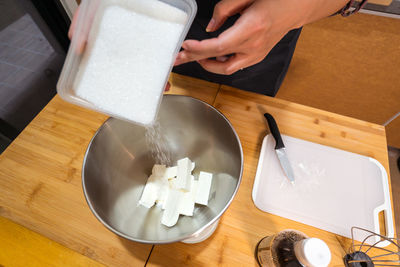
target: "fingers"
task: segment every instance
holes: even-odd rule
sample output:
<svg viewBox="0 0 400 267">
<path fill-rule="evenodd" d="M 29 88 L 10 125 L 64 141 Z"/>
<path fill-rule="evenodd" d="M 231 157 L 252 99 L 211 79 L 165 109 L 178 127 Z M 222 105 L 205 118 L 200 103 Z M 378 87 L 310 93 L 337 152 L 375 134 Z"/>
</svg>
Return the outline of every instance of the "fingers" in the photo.
<svg viewBox="0 0 400 267">
<path fill-rule="evenodd" d="M 254 64 L 252 60 L 246 55 L 242 54 L 234 54 L 236 55 L 230 57 L 226 60 L 225 61 L 206 59 L 197 61 L 204 69 L 210 72 L 211 72 L 224 75 L 230 75 L 236 72 L 241 69 L 251 65 Z"/>
<path fill-rule="evenodd" d="M 72 42 L 75 47 L 75 53 L 82 54 L 86 47 L 87 43 L 88 36 L 93 22 L 93 19 L 99 4 L 100 4 L 100 1 L 94 1 L 93 5 L 89 9 L 86 5 L 86 11 L 83 12 L 80 4 L 74 14 L 69 30 L 68 35 Z M 80 15 L 87 17 L 85 23 L 79 22 L 81 25 L 77 26 Z M 84 13 L 80 14 L 81 10 L 82 12 Z"/>
<path fill-rule="evenodd" d="M 216 60 L 220 62 L 226 62 L 229 58 L 229 56 L 219 56 L 215 58 L 217 59 Z"/>
<path fill-rule="evenodd" d="M 225 19 L 230 15 L 237 11 L 236 7 L 244 8 L 242 14 L 232 27 L 227 29 L 216 38 L 206 39 L 201 41 L 193 40 L 186 40 L 182 46 L 183 50 L 178 55 L 176 59 L 175 66 L 192 61 L 196 61 L 206 70 L 213 73 L 229 75 L 241 69 L 260 62 L 267 55 L 269 51 L 278 40 L 275 43 L 276 36 L 268 31 L 270 21 L 266 18 L 257 16 L 260 7 L 255 5 L 247 6 L 254 2 L 247 0 L 222 0 L 219 5 L 214 11 L 216 15 L 212 18 L 217 19 L 212 23 L 217 23 L 219 18 Z M 223 7 L 227 4 L 231 4 L 231 6 Z M 224 10 L 225 13 L 217 10 Z"/>
<path fill-rule="evenodd" d="M 187 40 L 183 43 L 182 47 L 184 50 L 179 53 L 176 59 L 175 65 L 180 65 L 192 61 L 196 61 L 209 58 L 215 57 L 224 56 L 235 53 L 241 49 L 241 45 L 247 41 L 250 37 L 247 33 L 243 24 L 244 23 L 236 23 L 235 25 L 225 31 L 216 38 L 206 39 L 201 41 L 193 40 Z"/>
<path fill-rule="evenodd" d="M 222 0 L 216 4 L 214 8 L 213 15 L 206 29 L 207 32 L 211 32 L 216 30 L 222 26 L 228 17 L 232 16 L 238 13 L 239 13 L 253 2 L 253 0 Z"/>
<path fill-rule="evenodd" d="M 220 46 L 219 41 L 216 37 L 212 39 L 207 39 L 202 41 L 190 40 L 186 41 L 182 47 L 187 49 L 180 52 L 177 56 L 175 62 L 175 66 L 183 64 L 188 62 L 200 60 L 209 58 L 214 57 L 225 56 L 231 54 L 233 49 L 226 49 Z M 189 41 L 189 45 L 185 44 Z"/>
<path fill-rule="evenodd" d="M 207 39 L 201 41 L 193 40 L 187 40 L 183 43 L 182 47 L 184 50 L 194 54 L 200 54 L 206 57 L 212 57 L 225 55 L 233 52 L 232 46 L 236 46 L 237 50 L 238 41 L 237 43 L 238 38 L 234 36 L 231 38 L 225 34 L 223 34 L 231 30 L 229 29 L 223 33 L 219 36 L 215 38 Z"/>
<path fill-rule="evenodd" d="M 170 82 L 167 82 L 167 83 L 164 89 L 164 92 L 168 92 L 170 89 L 170 85 L 171 87 Z"/>
<path fill-rule="evenodd" d="M 188 61 L 187 57 L 184 52 L 186 51 L 182 51 L 178 53 L 175 59 L 174 66 L 176 66 L 189 62 L 189 59 Z"/>
<path fill-rule="evenodd" d="M 76 42 L 76 48 L 75 50 L 77 54 L 82 54 L 85 49 L 86 45 L 87 34 L 82 35 L 81 33 L 81 35 L 76 37 L 77 41 Z M 71 41 L 74 35 L 76 31 L 76 26 L 79 14 L 80 6 L 78 6 L 73 16 L 73 18 L 68 32 L 68 36 Z"/>
<path fill-rule="evenodd" d="M 77 19 L 79 12 L 79 8 L 80 10 L 79 5 L 75 12 L 73 16 L 73 18 L 68 32 L 68 36 L 70 40 L 71 40 L 75 30 L 76 26 Z"/>
<path fill-rule="evenodd" d="M 183 64 L 192 61 L 196 61 L 215 57 L 224 56 L 237 53 L 243 50 L 243 44 L 252 37 L 252 19 L 243 19 L 240 17 L 235 23 L 234 25 L 222 33 L 216 38 L 206 39 L 201 41 L 195 40 L 187 40 L 183 43 L 182 47 L 184 50 L 179 53 L 175 61 L 175 65 Z M 240 8 L 245 4 L 252 3 L 248 0 L 223 0 L 216 6 L 215 13 L 218 14 L 226 14 L 222 16 L 227 16 L 237 9 L 234 9 L 240 6 Z M 226 4 L 231 4 L 234 8 L 228 7 L 226 7 L 227 13 L 219 13 L 218 10 L 222 10 Z M 218 8 L 218 6 L 223 7 L 223 8 Z M 234 3 L 230 2 L 234 1 Z"/>
<path fill-rule="evenodd" d="M 237 50 L 241 44 L 247 40 L 252 37 L 254 25 L 252 25 L 252 20 L 250 16 L 242 15 L 232 26 L 223 32 L 216 38 L 206 39 L 201 41 L 193 40 L 187 40 L 183 43 L 182 48 L 191 52 L 199 54 L 202 53 L 214 56 L 224 55 L 235 52 L 234 50 Z"/>
<path fill-rule="evenodd" d="M 207 57 L 206 57 L 191 55 L 185 51 L 181 51 L 176 58 L 175 63 L 174 61 L 174 66 L 176 66 L 193 61 L 199 61 L 197 60 L 207 59 Z M 220 62 L 224 62 L 228 60 L 231 57 L 223 55 L 225 56 L 216 56 L 216 60 Z"/>
<path fill-rule="evenodd" d="M 211 39 L 207 39 L 202 41 L 192 40 L 188 40 L 184 42 L 183 46 L 184 50 L 179 53 L 176 58 L 175 65 L 178 65 L 193 61 L 196 61 L 213 57 L 225 56 L 233 53 L 234 47 L 225 47 L 225 43 L 218 38 L 213 38 Z"/>
</svg>

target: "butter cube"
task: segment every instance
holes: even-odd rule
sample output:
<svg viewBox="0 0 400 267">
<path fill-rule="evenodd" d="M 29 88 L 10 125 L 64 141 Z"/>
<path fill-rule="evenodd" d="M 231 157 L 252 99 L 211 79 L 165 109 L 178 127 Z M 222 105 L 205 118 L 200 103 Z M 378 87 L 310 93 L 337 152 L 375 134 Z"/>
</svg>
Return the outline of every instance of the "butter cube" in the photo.
<svg viewBox="0 0 400 267">
<path fill-rule="evenodd" d="M 196 190 L 195 203 L 197 203 L 203 205 L 208 205 L 208 200 L 210 192 L 212 180 L 212 174 L 207 172 L 203 172 L 201 171 L 199 175 L 199 178 L 197 183 Z"/>
<path fill-rule="evenodd" d="M 192 162 L 191 168 L 191 172 L 194 170 L 195 166 L 195 162 Z"/>
<path fill-rule="evenodd" d="M 166 179 L 165 176 L 161 177 L 159 179 L 161 182 L 158 183 L 158 193 L 157 202 L 157 206 L 163 206 L 167 197 L 167 196 L 169 189 L 169 183 L 167 179 Z"/>
<path fill-rule="evenodd" d="M 150 176 L 145 186 L 140 201 L 139 199 L 139 204 L 147 208 L 151 208 L 154 204 L 158 197 L 159 187 L 159 183 L 157 177 L 152 175 L 153 176 Z"/>
<path fill-rule="evenodd" d="M 177 179 L 176 184 L 178 188 L 183 190 L 186 191 L 190 191 L 191 187 L 191 183 L 190 174 L 191 176 L 192 163 L 188 157 L 178 160 L 177 169 Z"/>
<path fill-rule="evenodd" d="M 174 226 L 177 222 L 179 217 L 179 213 L 180 203 L 182 199 L 183 192 L 179 190 L 174 189 L 170 189 L 167 196 L 165 205 L 165 209 L 162 216 L 161 221 L 161 223 L 169 227 L 170 227 Z"/>
<path fill-rule="evenodd" d="M 178 179 L 174 178 L 171 178 L 173 179 L 169 179 L 168 182 L 166 192 L 166 196 L 168 196 L 169 191 L 172 190 L 179 190 L 176 185 L 176 180 Z M 165 210 L 167 202 L 165 200 L 162 204 L 162 210 Z"/>
<path fill-rule="evenodd" d="M 197 181 L 191 173 L 195 167 L 195 163 L 188 158 L 178 160 L 177 166 L 171 167 L 157 164 L 152 167 L 152 174 L 148 179 L 143 191 L 139 204 L 147 208 L 151 208 L 155 204 L 163 210 L 163 214 L 161 219 L 161 223 L 169 227 L 174 226 L 177 222 L 180 215 L 193 216 L 195 204 L 207 205 L 212 183 L 212 174 L 207 172 L 201 172 Z"/>
<path fill-rule="evenodd" d="M 166 169 L 166 165 L 163 165 L 155 164 L 152 169 L 152 175 L 159 176 L 164 176 L 165 173 L 167 168 Z"/>
<path fill-rule="evenodd" d="M 167 179 L 171 179 L 176 177 L 177 175 L 178 167 L 176 166 L 172 166 L 174 167 L 167 167 L 166 170 L 165 175 Z"/>
<path fill-rule="evenodd" d="M 194 177 L 195 176 L 191 175 L 191 190 L 188 192 L 184 192 L 182 198 L 180 205 L 179 212 L 180 214 L 188 216 L 193 216 L 194 206 L 195 206 L 194 197 Z"/>
</svg>

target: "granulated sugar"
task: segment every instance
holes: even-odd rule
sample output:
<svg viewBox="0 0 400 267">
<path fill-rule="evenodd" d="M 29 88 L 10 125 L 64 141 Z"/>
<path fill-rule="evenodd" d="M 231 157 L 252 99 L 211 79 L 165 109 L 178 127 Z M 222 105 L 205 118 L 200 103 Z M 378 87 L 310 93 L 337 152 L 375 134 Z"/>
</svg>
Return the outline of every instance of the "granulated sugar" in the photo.
<svg viewBox="0 0 400 267">
<path fill-rule="evenodd" d="M 168 166 L 171 165 L 171 159 L 170 152 L 167 145 L 167 141 L 161 127 L 160 122 L 156 121 L 150 126 L 146 127 L 146 132 L 145 137 L 147 145 L 149 148 L 152 156 L 154 160 L 155 164 L 163 164 Z"/>
<path fill-rule="evenodd" d="M 166 81 L 173 58 L 173 54 L 184 27 L 187 17 L 183 11 L 156 0 L 119 0 L 111 1 L 112 5 L 100 6 L 104 12 L 98 12 L 92 25 L 99 25 L 91 29 L 87 46 L 82 59 L 74 85 L 76 95 L 90 102 L 102 110 L 120 117 L 143 124 L 150 124 L 154 119 L 165 81 Z"/>
</svg>

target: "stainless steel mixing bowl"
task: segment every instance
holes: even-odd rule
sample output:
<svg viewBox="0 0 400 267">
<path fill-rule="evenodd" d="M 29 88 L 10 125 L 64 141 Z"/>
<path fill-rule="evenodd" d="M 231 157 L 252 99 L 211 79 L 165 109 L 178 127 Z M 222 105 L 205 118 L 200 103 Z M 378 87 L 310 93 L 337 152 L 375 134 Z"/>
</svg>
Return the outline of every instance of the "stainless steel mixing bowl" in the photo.
<svg viewBox="0 0 400 267">
<path fill-rule="evenodd" d="M 214 173 L 208 206 L 196 205 L 193 217 L 180 216 L 177 224 L 170 228 L 165 226 L 160 223 L 162 212 L 161 208 L 154 206 L 150 209 L 138 205 L 146 180 L 151 173 L 152 167 L 156 163 L 145 137 L 146 128 L 127 122 L 111 118 L 104 123 L 95 134 L 89 145 L 84 159 L 82 173 L 83 190 L 88 204 L 95 216 L 108 228 L 115 233 L 127 239 L 139 242 L 156 244 L 180 241 L 199 235 L 202 231 L 213 224 L 224 212 L 231 202 L 238 189 L 242 177 L 243 156 L 240 141 L 231 124 L 221 113 L 211 106 L 197 99 L 185 96 L 165 95 L 162 101 L 158 117 L 161 131 L 166 140 L 165 144 L 170 152 L 172 163 L 176 165 L 176 161 L 187 156 L 196 163 L 193 173 L 196 178 L 201 170 Z"/>
</svg>

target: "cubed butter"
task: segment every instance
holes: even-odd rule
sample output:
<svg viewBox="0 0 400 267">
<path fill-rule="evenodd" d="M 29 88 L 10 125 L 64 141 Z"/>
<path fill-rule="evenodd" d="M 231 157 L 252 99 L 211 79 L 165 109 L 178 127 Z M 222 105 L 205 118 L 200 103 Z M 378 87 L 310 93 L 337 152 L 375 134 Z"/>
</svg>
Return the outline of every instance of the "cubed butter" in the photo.
<svg viewBox="0 0 400 267">
<path fill-rule="evenodd" d="M 195 163 L 191 162 L 189 158 L 178 160 L 177 166 L 171 167 L 167 167 L 164 165 L 154 165 L 152 169 L 152 174 L 149 178 L 144 188 L 139 204 L 147 208 L 151 208 L 156 202 L 156 206 L 162 208 L 163 212 L 161 223 L 169 227 L 173 226 L 177 223 L 180 214 L 187 216 L 193 216 L 195 204 L 207 205 L 212 183 L 212 174 L 207 172 L 201 172 L 197 181 L 191 173 L 195 167 Z"/>
<path fill-rule="evenodd" d="M 199 175 L 199 178 L 197 184 L 195 202 L 196 203 L 203 205 L 208 205 L 208 200 L 210 192 L 212 181 L 212 174 L 207 172 L 203 172 L 201 171 Z"/>
<path fill-rule="evenodd" d="M 165 175 L 167 179 L 171 179 L 176 177 L 177 176 L 177 172 L 178 168 L 177 166 L 172 166 L 174 167 L 167 167 L 166 170 Z"/>
<path fill-rule="evenodd" d="M 191 187 L 191 181 L 190 177 L 191 173 L 192 163 L 188 157 L 178 160 L 177 165 L 177 182 L 176 184 L 178 188 L 183 190 L 186 191 L 190 191 Z"/>
<path fill-rule="evenodd" d="M 194 207 L 195 205 L 193 191 L 194 193 L 194 177 L 195 176 L 191 175 L 191 190 L 183 193 L 182 199 L 180 204 L 179 213 L 186 216 L 193 216 Z"/>
<path fill-rule="evenodd" d="M 169 227 L 170 227 L 174 226 L 177 222 L 179 217 L 179 213 L 180 203 L 182 199 L 183 193 L 182 191 L 174 189 L 170 189 L 167 196 L 166 200 L 165 209 L 162 216 L 161 221 L 161 223 Z"/>
<path fill-rule="evenodd" d="M 151 175 L 147 181 L 146 185 L 145 185 L 140 201 L 139 199 L 139 204 L 142 205 L 147 208 L 151 208 L 154 204 L 158 197 L 159 185 L 159 178 L 158 180 L 156 176 Z"/>
<path fill-rule="evenodd" d="M 164 176 L 165 173 L 167 168 L 166 169 L 166 165 L 163 165 L 155 164 L 152 169 L 152 174 L 158 176 Z"/>
<path fill-rule="evenodd" d="M 191 171 L 193 171 L 195 167 L 195 162 L 192 162 L 191 169 Z"/>
</svg>

